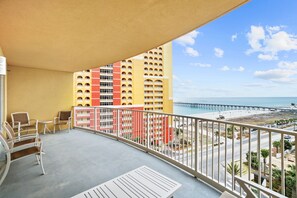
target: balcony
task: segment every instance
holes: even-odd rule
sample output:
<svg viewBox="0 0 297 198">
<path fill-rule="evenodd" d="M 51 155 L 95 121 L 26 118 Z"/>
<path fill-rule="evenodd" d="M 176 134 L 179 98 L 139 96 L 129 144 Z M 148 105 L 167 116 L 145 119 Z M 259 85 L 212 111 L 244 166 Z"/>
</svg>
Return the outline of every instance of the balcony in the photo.
<svg viewBox="0 0 297 198">
<path fill-rule="evenodd" d="M 48 134 L 41 137 L 44 142 L 44 146 L 46 154 L 44 157 L 44 163 L 47 175 L 41 176 L 40 171 L 38 166 L 32 166 L 32 158 L 24 159 L 14 163 L 12 165 L 8 175 L 1 187 L 0 197 L 70 197 L 123 174 L 141 166 L 145 165 L 183 184 L 183 187 L 174 194 L 177 197 L 187 197 L 191 198 L 195 195 L 212 197 L 219 197 L 218 192 L 184 172 L 146 153 L 124 144 L 103 136 L 93 134 L 83 130 L 75 129 L 69 133 L 61 132 L 54 134 Z"/>
<path fill-rule="evenodd" d="M 97 133 L 104 134 L 146 151 L 182 169 L 191 175 L 195 176 L 221 191 L 228 191 L 234 195 L 239 196 L 244 196 L 248 194 L 239 186 L 240 179 L 253 185 L 258 185 L 256 188 L 262 192 L 276 190 L 280 193 L 284 194 L 289 193 L 294 193 L 294 187 L 287 186 L 287 174 L 291 171 L 290 166 L 296 166 L 297 160 L 297 151 L 293 149 L 289 150 L 279 149 L 284 148 L 288 135 L 293 142 L 297 137 L 296 132 L 272 128 L 261 127 L 252 125 L 200 118 L 168 114 L 153 112 L 103 108 L 111 110 L 114 117 L 112 125 L 113 129 L 108 131 L 100 130 L 100 126 L 90 126 Z M 129 125 L 128 129 L 123 126 L 128 115 L 132 123 L 136 123 L 136 125 Z M 264 148 L 267 152 L 265 163 L 261 153 Z M 94 107 L 95 114 L 101 111 L 101 107 Z M 275 148 L 274 142 L 279 140 L 279 148 Z M 273 175 L 275 171 L 280 173 L 279 178 Z M 121 115 L 125 115 L 125 120 Z M 81 110 L 84 108 L 77 108 Z M 277 197 L 281 196 L 279 193 Z"/>
</svg>

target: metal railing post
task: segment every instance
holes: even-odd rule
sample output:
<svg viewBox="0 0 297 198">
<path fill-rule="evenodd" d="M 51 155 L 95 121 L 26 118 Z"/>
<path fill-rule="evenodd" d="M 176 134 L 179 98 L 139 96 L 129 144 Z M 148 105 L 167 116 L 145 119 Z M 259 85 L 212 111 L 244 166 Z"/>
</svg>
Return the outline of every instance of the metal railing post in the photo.
<svg viewBox="0 0 297 198">
<path fill-rule="evenodd" d="M 97 128 L 97 116 L 96 107 L 94 107 L 94 118 L 93 116 L 94 120 L 94 131 L 96 134 Z"/>
<path fill-rule="evenodd" d="M 119 111 L 121 110 L 117 109 L 116 112 L 117 110 L 117 117 L 116 121 L 117 127 L 117 141 L 120 133 L 120 112 Z"/>
<path fill-rule="evenodd" d="M 149 126 L 150 122 L 149 118 L 149 114 L 148 112 L 146 118 L 147 116 L 147 142 L 146 147 L 147 151 L 145 152 L 148 152 L 149 148 L 149 143 L 150 145 L 149 140 L 150 142 L 150 136 L 149 138 L 150 134 L 150 131 L 149 133 L 150 127 Z"/>
<path fill-rule="evenodd" d="M 195 119 L 195 138 L 194 136 L 195 140 L 194 140 L 195 142 L 195 172 L 198 176 L 198 121 L 199 120 Z"/>
<path fill-rule="evenodd" d="M 295 168 L 297 168 L 297 150 L 295 146 Z M 296 180 L 295 185 L 295 192 L 297 195 L 297 173 L 295 176 L 295 182 Z M 297 135 L 295 135 L 295 143 L 297 139 Z"/>
</svg>

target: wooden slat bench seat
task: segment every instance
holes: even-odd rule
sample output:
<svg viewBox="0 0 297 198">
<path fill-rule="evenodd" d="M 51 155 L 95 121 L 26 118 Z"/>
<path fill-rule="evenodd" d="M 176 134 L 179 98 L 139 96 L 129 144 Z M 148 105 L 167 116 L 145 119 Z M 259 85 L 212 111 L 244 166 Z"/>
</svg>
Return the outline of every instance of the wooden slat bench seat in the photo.
<svg viewBox="0 0 297 198">
<path fill-rule="evenodd" d="M 86 191 L 79 194 L 72 198 L 134 198 L 159 198 L 172 197 L 174 192 L 182 185 L 157 172 L 145 166 L 136 169 L 118 177 L 104 183 Z"/>
</svg>

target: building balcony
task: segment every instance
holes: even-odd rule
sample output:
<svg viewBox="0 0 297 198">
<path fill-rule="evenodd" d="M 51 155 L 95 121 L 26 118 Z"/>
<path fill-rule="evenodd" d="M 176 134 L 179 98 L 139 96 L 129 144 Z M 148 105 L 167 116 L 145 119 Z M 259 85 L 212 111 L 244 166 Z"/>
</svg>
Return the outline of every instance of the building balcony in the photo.
<svg viewBox="0 0 297 198">
<path fill-rule="evenodd" d="M 61 131 L 54 134 L 41 135 L 45 150 L 44 163 L 46 174 L 42 176 L 38 174 L 39 166 L 32 166 L 32 158 L 16 161 L 11 167 L 8 175 L 1 187 L 0 197 L 70 197 L 123 174 L 144 165 L 149 167 L 180 183 L 182 187 L 173 194 L 177 197 L 220 197 L 220 191 L 227 191 L 239 197 L 247 195 L 235 181 L 239 178 L 248 180 L 260 190 L 267 189 L 261 182 L 262 175 L 261 166 L 256 170 L 246 164 L 246 153 L 250 155 L 266 147 L 270 151 L 268 155 L 265 180 L 273 181 L 272 170 L 277 167 L 281 173 L 280 177 L 285 177 L 285 170 L 289 162 L 284 156 L 284 150 L 280 151 L 280 158 L 273 157 L 272 142 L 281 137 L 280 148 L 284 148 L 284 137 L 288 135 L 297 138 L 296 132 L 272 128 L 268 128 L 219 120 L 214 120 L 150 112 L 128 110 L 117 108 L 110 108 L 92 107 L 96 114 L 108 110 L 112 113 L 114 120 L 107 116 L 105 121 L 99 114 L 100 122 L 92 120 L 87 123 L 79 121 L 81 113 L 84 107 L 74 107 L 75 129 L 69 133 Z M 126 125 L 130 128 L 124 128 L 122 120 L 121 113 L 125 113 L 125 117 L 130 115 L 133 123 L 138 123 L 138 127 Z M 226 167 L 232 163 L 238 163 L 239 173 L 231 172 Z M 296 166 L 296 155 L 291 159 Z M 279 184 L 284 188 L 286 183 Z M 258 155 L 259 162 L 263 159 Z M 86 112 L 91 111 L 86 106 Z M 275 165 L 277 159 L 280 165 Z M 245 163 L 245 171 L 242 170 Z M 277 197 L 282 195 L 276 193 Z M 162 120 L 162 125 L 158 124 Z"/>
<path fill-rule="evenodd" d="M 213 197 L 219 197 L 219 193 L 210 187 L 185 173 L 177 168 L 170 165 L 154 157 L 127 145 L 103 136 L 91 134 L 86 131 L 75 129 L 69 133 L 61 132 L 41 136 L 46 154 L 44 157 L 44 163 L 46 175 L 39 175 L 39 166 L 32 166 L 32 158 L 25 159 L 15 162 L 11 167 L 7 177 L 1 187 L 0 197 L 70 197 L 139 167 L 145 165 L 161 173 L 170 178 L 184 185 L 173 195 L 177 197 L 191 198 L 195 195 Z"/>
</svg>

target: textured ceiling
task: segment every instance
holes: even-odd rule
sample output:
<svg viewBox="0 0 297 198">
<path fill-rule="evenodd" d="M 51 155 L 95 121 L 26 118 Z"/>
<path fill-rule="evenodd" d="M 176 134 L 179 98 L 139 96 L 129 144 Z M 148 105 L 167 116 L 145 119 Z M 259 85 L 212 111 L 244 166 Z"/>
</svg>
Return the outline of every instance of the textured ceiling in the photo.
<svg viewBox="0 0 297 198">
<path fill-rule="evenodd" d="M 9 65 L 64 71 L 77 71 L 111 63 L 136 55 L 172 40 L 211 21 L 248 1 L 246 0 L 41 0 L 0 0 L 0 45 Z"/>
</svg>

